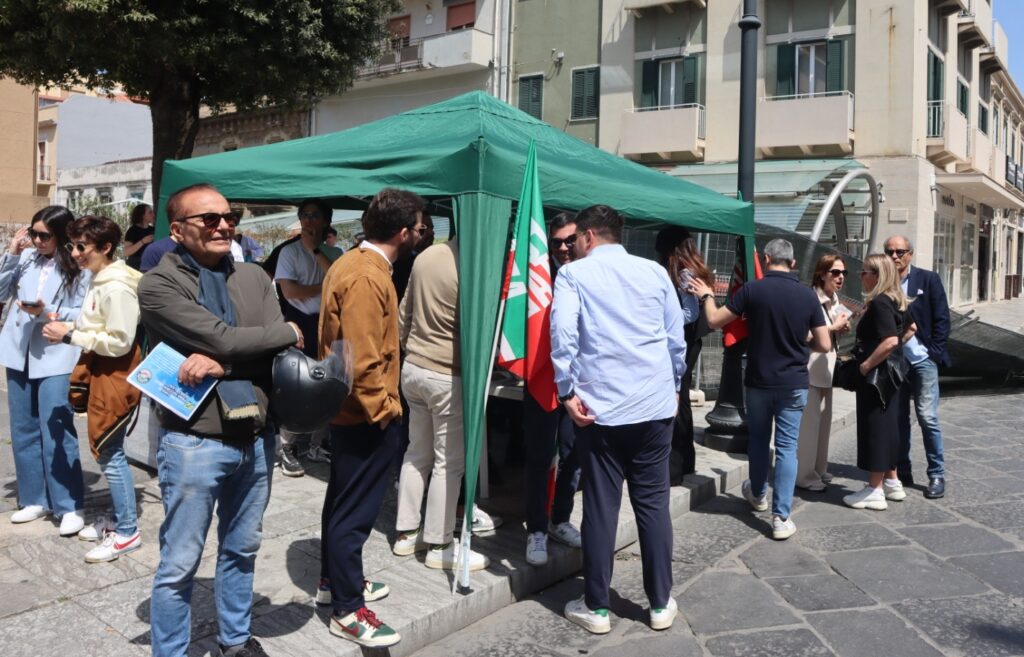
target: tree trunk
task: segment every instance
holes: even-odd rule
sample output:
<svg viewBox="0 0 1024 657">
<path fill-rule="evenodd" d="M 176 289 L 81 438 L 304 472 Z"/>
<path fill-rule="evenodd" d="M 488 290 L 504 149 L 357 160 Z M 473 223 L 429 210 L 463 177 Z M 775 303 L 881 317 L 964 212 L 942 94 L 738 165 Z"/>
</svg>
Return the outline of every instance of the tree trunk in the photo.
<svg viewBox="0 0 1024 657">
<path fill-rule="evenodd" d="M 165 208 L 158 207 L 164 162 L 168 159 L 186 159 L 191 156 L 199 126 L 199 108 L 200 102 L 199 83 L 195 76 L 166 65 L 151 89 L 150 98 L 153 137 L 152 162 L 152 192 L 155 209 L 159 212 Z"/>
</svg>

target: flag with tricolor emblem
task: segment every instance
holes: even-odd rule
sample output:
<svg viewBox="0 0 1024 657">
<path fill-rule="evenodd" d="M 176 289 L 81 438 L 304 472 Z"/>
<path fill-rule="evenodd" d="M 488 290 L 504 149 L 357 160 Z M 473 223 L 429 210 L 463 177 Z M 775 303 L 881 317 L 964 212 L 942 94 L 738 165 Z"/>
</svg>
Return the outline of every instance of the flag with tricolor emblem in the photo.
<svg viewBox="0 0 1024 657">
<path fill-rule="evenodd" d="M 553 411 L 558 403 L 550 352 L 550 313 L 552 298 L 552 280 L 537 165 L 535 144 L 530 142 L 525 173 L 517 210 L 503 288 L 504 315 L 502 320 L 497 363 L 523 379 L 526 384 L 526 389 L 544 410 Z"/>
</svg>

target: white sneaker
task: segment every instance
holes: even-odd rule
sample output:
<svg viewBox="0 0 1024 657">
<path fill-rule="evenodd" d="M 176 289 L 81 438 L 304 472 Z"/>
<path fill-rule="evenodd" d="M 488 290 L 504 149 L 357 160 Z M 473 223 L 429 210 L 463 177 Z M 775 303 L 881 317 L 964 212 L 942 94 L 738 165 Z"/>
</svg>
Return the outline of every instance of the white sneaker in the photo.
<svg viewBox="0 0 1024 657">
<path fill-rule="evenodd" d="M 428 552 L 425 559 L 425 564 L 428 568 L 437 569 L 454 569 L 458 564 L 458 558 L 460 551 L 457 543 L 453 541 L 446 546 L 434 546 Z M 482 570 L 488 567 L 489 563 L 488 557 L 470 549 L 469 560 L 469 571 L 475 571 Z"/>
<path fill-rule="evenodd" d="M 591 610 L 586 606 L 585 597 L 581 597 L 568 602 L 564 609 L 565 618 L 595 634 L 604 634 L 610 632 L 611 628 L 608 609 Z"/>
<path fill-rule="evenodd" d="M 768 508 L 767 497 L 765 493 L 759 497 L 755 496 L 752 492 L 752 488 L 750 480 L 745 480 L 741 486 L 742 495 L 748 502 L 755 511 L 766 511 Z"/>
<path fill-rule="evenodd" d="M 331 453 L 320 446 L 318 445 L 310 447 L 305 456 L 308 460 L 321 463 L 330 463 Z"/>
<path fill-rule="evenodd" d="M 78 534 L 85 527 L 85 522 L 82 513 L 76 510 L 63 515 L 60 526 L 59 533 L 62 536 L 70 536 Z"/>
<path fill-rule="evenodd" d="M 773 534 L 773 538 L 776 540 L 784 540 L 792 536 L 796 531 L 796 526 L 790 517 L 784 520 L 778 516 L 773 516 L 772 524 Z"/>
<path fill-rule="evenodd" d="M 895 485 L 890 485 L 886 482 L 883 482 L 883 492 L 886 500 L 895 501 L 903 501 L 907 497 L 902 482 L 897 480 Z"/>
<path fill-rule="evenodd" d="M 17 524 L 33 521 L 45 517 L 52 512 L 39 505 L 29 505 L 13 513 L 10 519 L 12 523 Z"/>
<path fill-rule="evenodd" d="M 568 521 L 555 525 L 549 524 L 548 533 L 554 539 L 570 547 L 577 548 L 581 548 L 582 544 L 581 535 L 578 529 Z"/>
<path fill-rule="evenodd" d="M 392 549 L 393 553 L 397 556 L 408 556 L 427 549 L 429 547 L 422 539 L 422 531 L 418 528 L 412 531 L 399 533 Z"/>
<path fill-rule="evenodd" d="M 547 546 L 547 536 L 542 532 L 535 532 L 528 535 L 526 554 L 526 559 L 529 564 L 536 566 L 546 565 L 548 559 Z"/>
<path fill-rule="evenodd" d="M 866 484 L 862 490 L 845 496 L 843 500 L 846 505 L 856 509 L 886 510 L 888 506 L 886 501 L 886 497 L 882 489 L 874 488 Z"/>
<path fill-rule="evenodd" d="M 93 524 L 87 526 L 78 533 L 78 539 L 85 541 L 98 541 L 102 540 L 106 533 L 115 530 L 115 526 L 111 520 L 105 516 L 99 516 Z"/>
<path fill-rule="evenodd" d="M 489 514 L 476 505 L 474 505 L 473 512 L 473 516 L 472 531 L 473 535 L 486 535 L 492 533 L 503 524 L 503 518 Z"/>
<path fill-rule="evenodd" d="M 677 604 L 675 599 L 670 597 L 666 607 L 657 609 L 653 608 L 650 609 L 650 625 L 653 630 L 661 630 L 670 628 L 678 612 Z"/>
<path fill-rule="evenodd" d="M 85 561 L 89 563 L 101 563 L 115 560 L 121 555 L 138 549 L 141 545 L 141 533 L 137 530 L 132 536 L 126 536 L 113 532 L 106 533 L 101 544 L 91 549 L 85 556 Z"/>
</svg>

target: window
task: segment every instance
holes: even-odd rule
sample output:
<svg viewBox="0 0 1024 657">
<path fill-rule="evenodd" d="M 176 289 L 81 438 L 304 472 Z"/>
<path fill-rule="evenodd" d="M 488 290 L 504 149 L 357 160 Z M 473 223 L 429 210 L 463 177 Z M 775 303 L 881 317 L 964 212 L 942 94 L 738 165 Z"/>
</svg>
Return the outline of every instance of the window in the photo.
<svg viewBox="0 0 1024 657">
<path fill-rule="evenodd" d="M 988 107 L 981 103 L 978 103 L 978 129 L 983 133 L 987 135 L 989 134 L 988 112 Z"/>
<path fill-rule="evenodd" d="M 942 58 L 929 48 L 928 53 L 928 92 L 927 101 L 940 101 L 944 99 L 943 80 L 944 82 L 944 62 Z"/>
<path fill-rule="evenodd" d="M 967 222 L 963 226 L 961 236 L 960 271 L 960 301 L 969 303 L 973 297 L 973 288 L 975 253 L 975 236 L 976 224 Z"/>
<path fill-rule="evenodd" d="M 964 116 L 969 118 L 969 88 L 963 79 L 958 79 L 957 86 L 957 108 Z"/>
<path fill-rule="evenodd" d="M 941 52 L 945 52 L 946 48 L 946 31 L 947 25 L 946 16 L 939 13 L 939 3 L 935 2 L 929 2 L 928 25 L 928 37 L 931 44 Z"/>
<path fill-rule="evenodd" d="M 543 75 L 531 75 L 519 77 L 518 98 L 518 108 L 537 119 L 542 119 L 543 99 L 543 84 L 544 80 Z"/>
<path fill-rule="evenodd" d="M 999 111 L 997 106 L 992 109 L 992 120 L 993 132 L 992 136 L 994 144 L 998 146 L 1002 142 L 1000 141 L 999 124 Z"/>
<path fill-rule="evenodd" d="M 640 108 L 670 108 L 701 103 L 703 95 L 699 79 L 700 66 L 697 56 L 655 60 L 647 60 L 642 63 L 642 71 Z"/>
<path fill-rule="evenodd" d="M 472 28 L 475 23 L 476 8 L 475 1 L 458 4 L 445 3 L 447 6 L 447 31 Z"/>
<path fill-rule="evenodd" d="M 934 271 L 940 275 L 948 298 L 952 296 L 953 261 L 955 238 L 955 223 L 953 219 L 936 214 L 935 221 L 935 229 L 933 239 L 933 255 Z"/>
<path fill-rule="evenodd" d="M 570 119 L 574 120 L 593 119 L 598 117 L 599 97 L 599 67 L 594 67 L 583 69 L 577 69 L 572 72 L 572 102 Z"/>
<path fill-rule="evenodd" d="M 411 21 L 411 16 L 408 15 L 403 17 L 393 18 L 388 21 L 388 32 L 390 45 L 393 50 L 397 50 L 410 45 Z"/>
<path fill-rule="evenodd" d="M 110 204 L 113 200 L 112 193 L 112 189 L 108 187 L 102 187 L 96 189 L 97 200 L 99 204 Z"/>
<path fill-rule="evenodd" d="M 140 202 L 143 200 L 145 193 L 145 188 L 140 186 L 135 187 L 131 187 L 128 192 L 129 198 Z"/>
<path fill-rule="evenodd" d="M 799 44 L 796 49 L 796 94 L 801 95 L 805 94 L 812 95 L 825 92 L 826 64 L 825 43 Z"/>
<path fill-rule="evenodd" d="M 776 84 L 775 96 L 812 95 L 847 90 L 844 60 L 845 40 L 835 39 L 834 40 L 799 44 L 779 44 L 777 51 Z"/>
<path fill-rule="evenodd" d="M 81 202 L 82 194 L 82 189 L 71 189 L 67 191 L 67 206 L 69 209 L 76 210 Z"/>
</svg>

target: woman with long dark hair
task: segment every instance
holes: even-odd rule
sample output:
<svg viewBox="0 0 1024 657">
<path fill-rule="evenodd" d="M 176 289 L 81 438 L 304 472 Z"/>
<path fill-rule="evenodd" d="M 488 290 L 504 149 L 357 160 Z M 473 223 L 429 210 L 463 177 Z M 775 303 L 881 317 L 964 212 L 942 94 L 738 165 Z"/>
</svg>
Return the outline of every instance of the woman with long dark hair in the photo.
<svg viewBox="0 0 1024 657">
<path fill-rule="evenodd" d="M 130 215 L 131 224 L 124 236 L 124 253 L 128 266 L 140 271 L 143 255 L 147 247 L 154 241 L 155 225 L 155 212 L 150 204 L 140 203 L 133 208 Z"/>
<path fill-rule="evenodd" d="M 0 335 L 0 364 L 6 368 L 12 445 L 14 453 L 20 510 L 10 516 L 13 523 L 28 522 L 52 514 L 61 519 L 60 535 L 76 535 L 83 527 L 84 490 L 77 435 L 68 398 L 69 376 L 79 358 L 80 348 L 62 343 L 52 344 L 42 336 L 42 328 L 48 320 L 73 321 L 78 316 L 89 281 L 89 274 L 82 273 L 66 247 L 68 240 L 66 230 L 73 217 L 69 210 L 61 206 L 49 206 L 35 213 L 28 227 L 17 230 L 0 262 L 0 297 L 14 301 Z"/>
<path fill-rule="evenodd" d="M 701 307 L 698 299 L 687 291 L 690 281 L 697 279 L 701 280 L 713 289 L 714 278 L 688 229 L 674 225 L 657 233 L 655 248 L 660 263 L 667 269 L 670 279 L 677 289 L 684 316 L 684 337 L 686 344 L 686 372 L 683 377 L 679 393 L 679 403 L 672 444 L 673 457 L 670 466 L 673 483 L 680 483 L 681 476 L 695 472 L 695 458 L 693 418 L 688 392 L 692 386 L 693 372 L 702 348 L 702 338 L 708 331 L 706 321 L 701 321 Z"/>
</svg>

